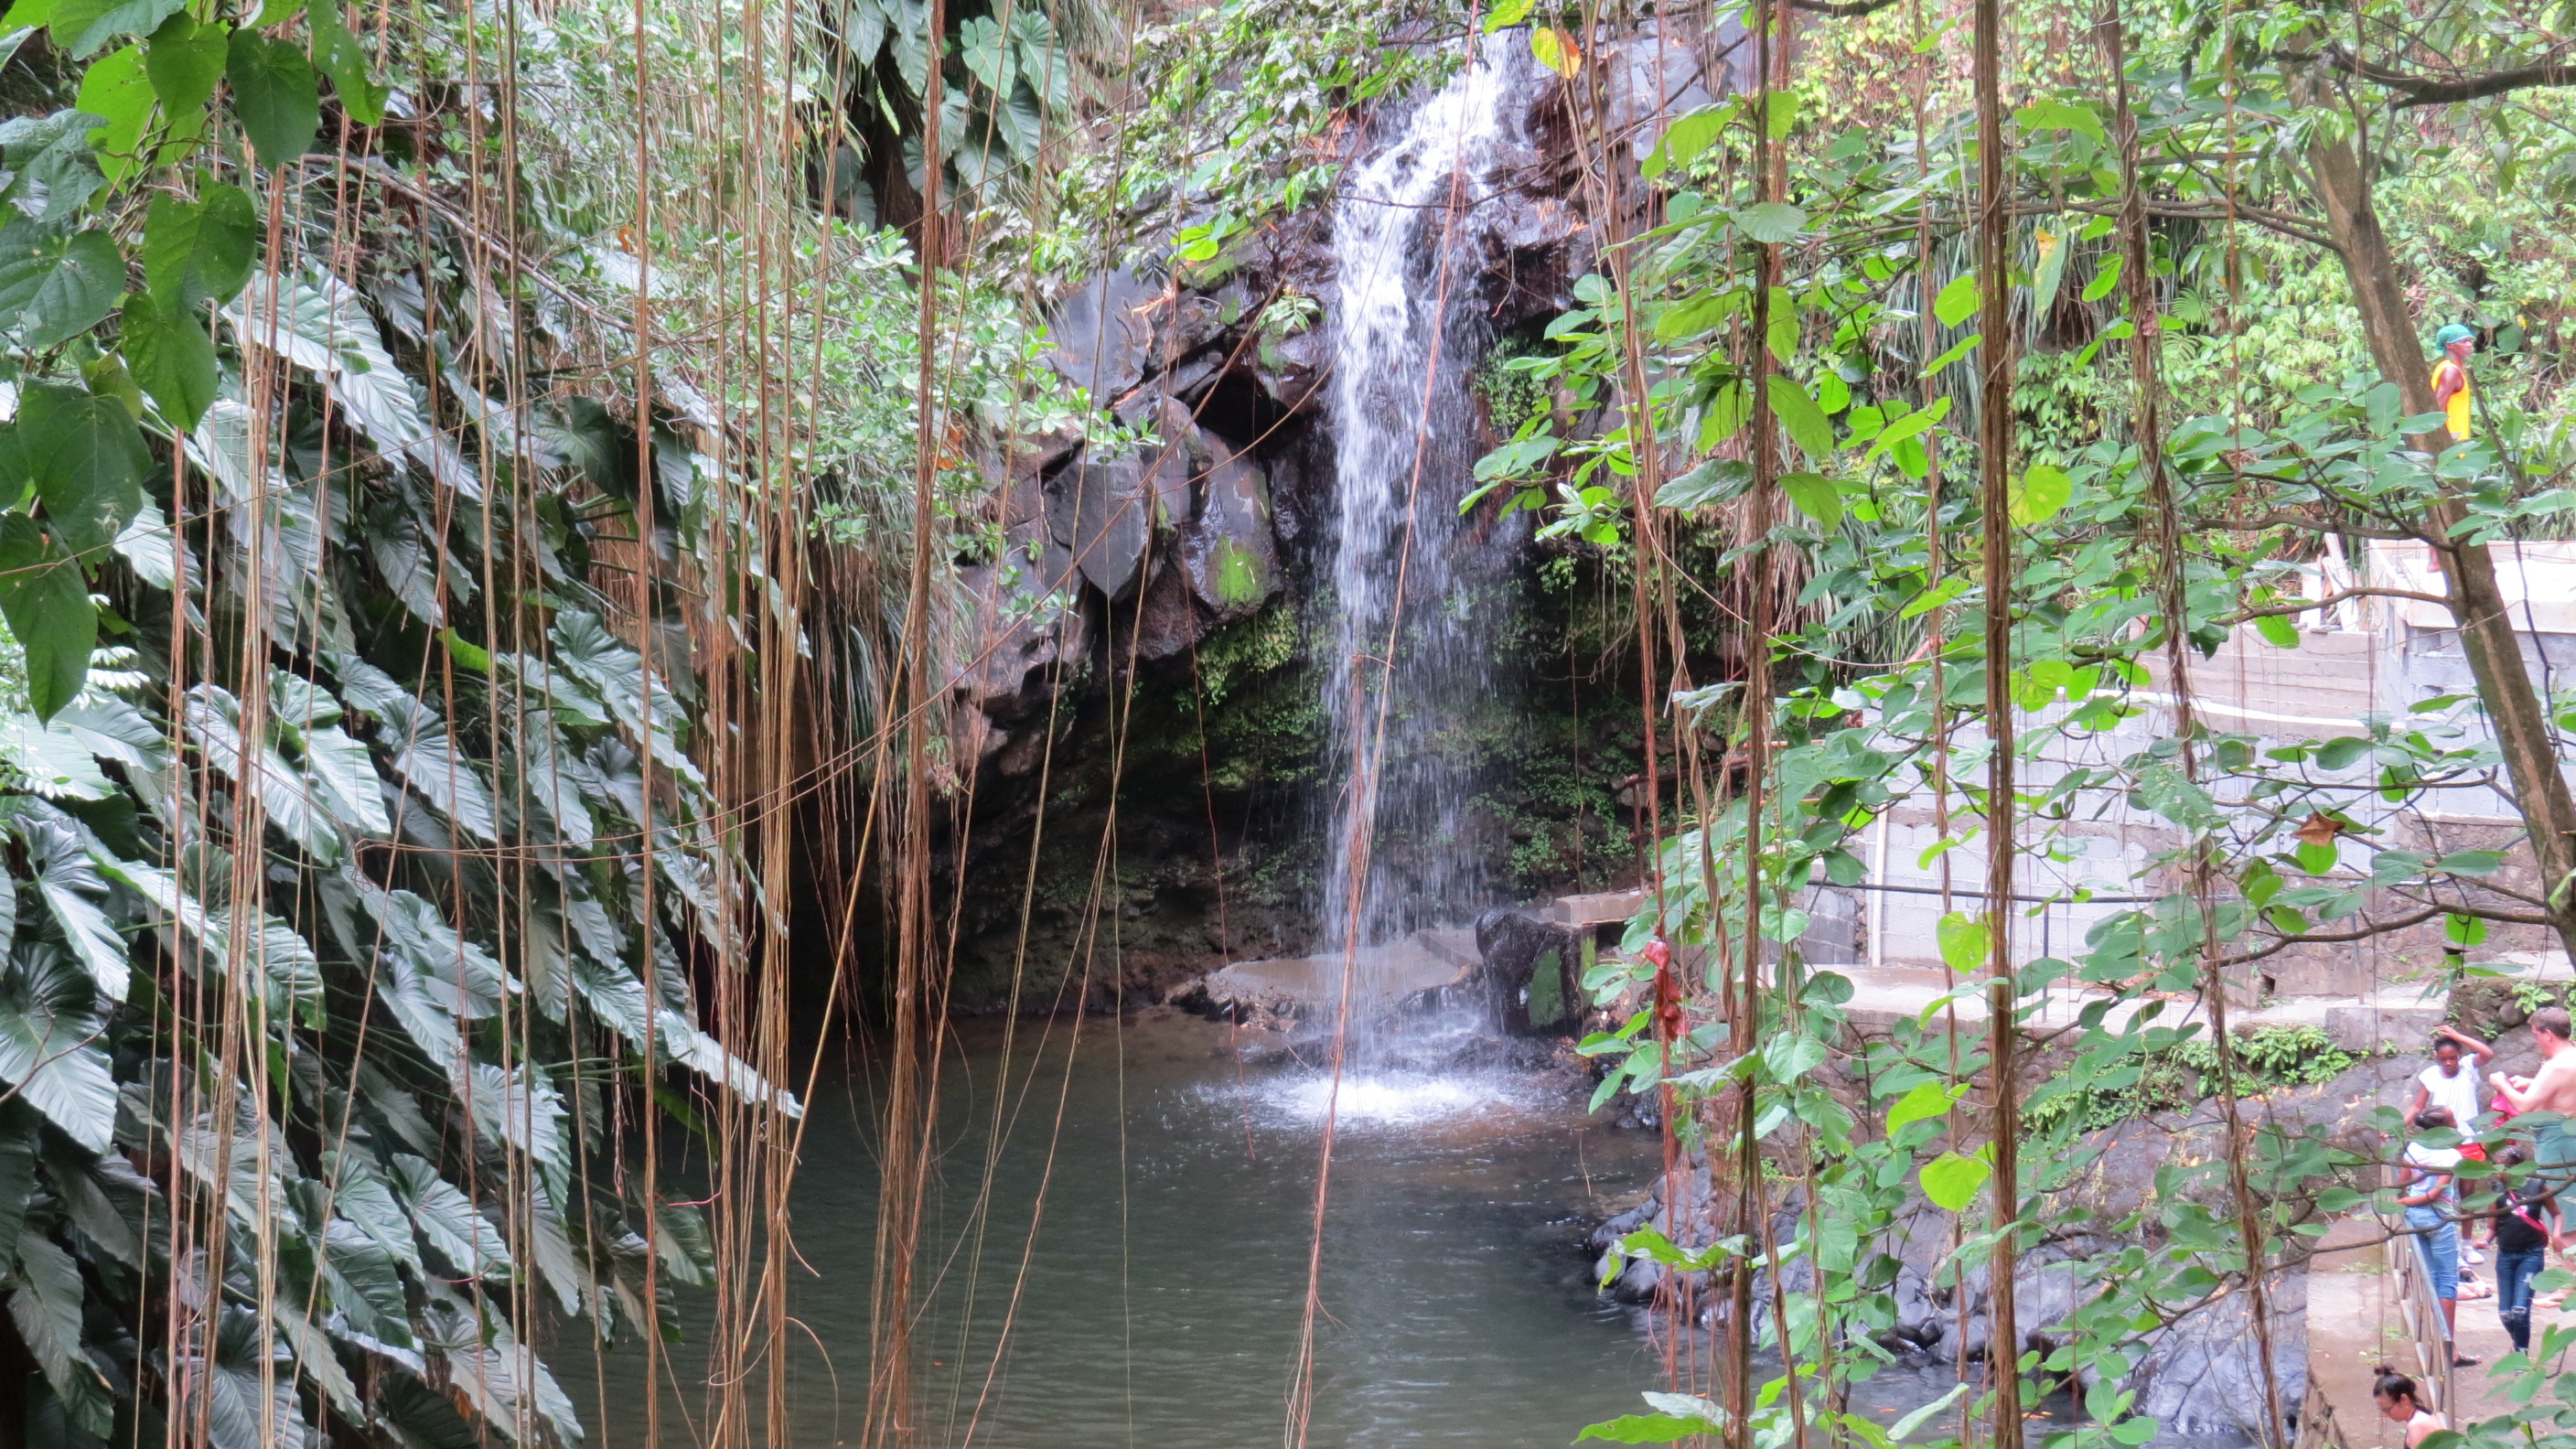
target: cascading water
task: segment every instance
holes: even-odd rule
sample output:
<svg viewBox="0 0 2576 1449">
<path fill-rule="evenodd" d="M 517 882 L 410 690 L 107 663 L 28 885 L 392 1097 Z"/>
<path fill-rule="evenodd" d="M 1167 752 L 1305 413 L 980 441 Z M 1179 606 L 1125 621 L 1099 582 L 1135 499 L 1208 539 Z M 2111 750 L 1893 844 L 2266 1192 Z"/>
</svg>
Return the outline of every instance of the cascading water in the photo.
<svg viewBox="0 0 2576 1449">
<path fill-rule="evenodd" d="M 1458 514 L 1478 449 L 1469 375 L 1492 339 L 1481 310 L 1486 250 L 1479 215 L 1499 164 L 1528 143 L 1521 121 L 1537 83 L 1527 46 L 1516 33 L 1493 37 L 1479 56 L 1399 122 L 1344 177 L 1334 216 L 1333 369 L 1326 403 L 1337 457 L 1327 710 L 1341 780 L 1321 936 L 1336 949 L 1387 943 L 1421 927 L 1464 923 L 1485 903 L 1487 883 L 1466 828 L 1480 755 L 1473 722 L 1492 710 L 1499 680 L 1490 637 L 1511 553 L 1489 524 L 1472 525 Z"/>
</svg>

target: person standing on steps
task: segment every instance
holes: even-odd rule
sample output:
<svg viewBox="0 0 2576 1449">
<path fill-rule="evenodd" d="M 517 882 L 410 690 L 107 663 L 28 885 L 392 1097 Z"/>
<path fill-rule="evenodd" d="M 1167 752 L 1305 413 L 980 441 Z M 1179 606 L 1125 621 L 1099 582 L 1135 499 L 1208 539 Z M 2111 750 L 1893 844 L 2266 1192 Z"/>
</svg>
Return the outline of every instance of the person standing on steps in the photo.
<svg viewBox="0 0 2576 1449">
<path fill-rule="evenodd" d="M 2445 1024 L 2436 1030 L 2432 1046 L 2433 1060 L 2416 1078 L 2415 1091 L 2404 1112 L 2411 1121 L 2432 1105 L 2448 1108 L 2457 1129 L 2465 1135 L 2477 1131 L 2484 1105 L 2480 1075 L 2496 1056 L 2493 1046 Z M 2483 1261 L 2475 1246 L 2477 1222 L 2472 1221 L 2471 1243 L 2463 1250 L 2462 1261 L 2474 1265 Z M 2475 1143 L 2463 1143 L 2459 1153 L 2470 1160 L 2484 1160 L 2484 1149 Z"/>
<path fill-rule="evenodd" d="M 2497 1306 L 2499 1317 L 2517 1352 L 2528 1352 L 2533 1295 L 2532 1280 L 2547 1266 L 2547 1252 L 2566 1243 L 2558 1206 L 2544 1196 L 2536 1202 L 2526 1196 L 2531 1190 L 2528 1180 L 2518 1187 L 2510 1185 L 2513 1170 L 2528 1163 L 2529 1153 L 2517 1145 L 2504 1148 L 2496 1161 L 2506 1172 L 2508 1184 L 2500 1190 L 2492 1217 L 2496 1250 Z"/>
<path fill-rule="evenodd" d="M 2415 1235 L 2428 1280 L 2441 1308 L 2447 1342 L 2455 1346 L 2460 1234 L 2451 1212 L 2454 1201 L 2454 1179 L 2460 1155 L 2456 1149 L 2430 1147 L 2420 1140 L 2408 1144 L 2400 1164 L 2398 1204 L 2405 1209 L 2409 1230 Z M 2457 1127 L 2448 1108 L 2432 1105 L 2415 1117 L 2413 1124 L 2421 1133 Z M 2477 1360 L 2454 1351 L 2454 1366 L 2473 1366 Z"/>
<path fill-rule="evenodd" d="M 2444 355 L 2434 368 L 2431 378 L 2435 401 L 2444 409 L 2448 430 L 2454 442 L 2465 441 L 2471 434 L 2473 407 L 2473 390 L 2468 364 L 2475 345 L 2475 331 L 2455 322 L 2440 329 L 2435 338 Z"/>
</svg>

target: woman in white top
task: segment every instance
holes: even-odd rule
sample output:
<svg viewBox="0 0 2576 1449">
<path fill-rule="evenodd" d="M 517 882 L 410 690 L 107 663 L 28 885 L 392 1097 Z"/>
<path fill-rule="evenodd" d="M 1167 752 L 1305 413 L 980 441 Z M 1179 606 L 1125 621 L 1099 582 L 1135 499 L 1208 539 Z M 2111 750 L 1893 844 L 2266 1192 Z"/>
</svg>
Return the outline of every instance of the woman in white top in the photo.
<svg viewBox="0 0 2576 1449">
<path fill-rule="evenodd" d="M 2431 1434 L 2449 1427 L 2442 1415 L 2422 1406 L 2414 1379 L 2383 1363 L 2378 1367 L 2373 1392 L 2374 1400 L 2386 1419 L 2404 1424 L 2406 1449 L 2415 1449 Z"/>
<path fill-rule="evenodd" d="M 2432 1062 L 2416 1077 L 2415 1091 L 2403 1114 L 2410 1120 L 2427 1107 L 2437 1105 L 2449 1108 L 2460 1132 L 2473 1132 L 2482 1109 L 2481 1084 L 2483 1071 L 2496 1055 L 2492 1046 L 2446 1025 L 2437 1029 Z M 2473 1054 L 2474 1062 L 2464 1060 Z"/>
<path fill-rule="evenodd" d="M 2493 1046 L 2446 1025 L 2436 1029 L 2433 1047 L 2433 1062 L 2419 1073 L 2404 1116 L 2411 1121 L 2430 1106 L 2449 1109 L 2453 1125 L 2464 1137 L 2477 1133 L 2484 1104 L 2482 1098 L 2484 1068 L 2496 1057 Z M 2467 1229 L 2468 1242 L 2463 1244 L 2460 1261 L 2473 1266 L 2485 1259 L 2474 1249 L 2484 1220 L 2472 1220 Z M 2483 1159 L 2483 1151 L 2471 1143 L 2463 1148 L 2462 1156 Z"/>
</svg>

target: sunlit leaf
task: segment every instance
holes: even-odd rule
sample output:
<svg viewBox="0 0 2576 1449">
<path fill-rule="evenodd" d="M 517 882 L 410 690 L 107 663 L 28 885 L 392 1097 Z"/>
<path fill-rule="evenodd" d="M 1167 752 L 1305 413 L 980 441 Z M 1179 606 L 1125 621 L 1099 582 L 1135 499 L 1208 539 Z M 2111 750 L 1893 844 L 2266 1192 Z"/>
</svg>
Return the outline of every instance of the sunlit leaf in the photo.
<svg viewBox="0 0 2576 1449">
<path fill-rule="evenodd" d="M 1980 1156 L 1966 1156 L 1953 1152 L 1946 1152 L 1920 1168 L 1919 1181 L 1927 1199 L 1950 1212 L 1963 1212 L 1971 1205 L 1992 1174 L 1991 1166 Z"/>
</svg>

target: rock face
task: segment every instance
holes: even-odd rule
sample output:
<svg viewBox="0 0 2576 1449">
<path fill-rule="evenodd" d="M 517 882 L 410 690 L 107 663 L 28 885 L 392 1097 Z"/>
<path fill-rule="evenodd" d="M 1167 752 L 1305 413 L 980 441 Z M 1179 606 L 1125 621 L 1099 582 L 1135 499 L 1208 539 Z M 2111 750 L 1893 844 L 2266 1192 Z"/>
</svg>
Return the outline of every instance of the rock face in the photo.
<svg viewBox="0 0 2576 1449">
<path fill-rule="evenodd" d="M 1572 1031 L 1584 1015 L 1581 979 L 1587 960 L 1588 933 L 1549 924 L 1523 911 L 1498 909 L 1485 914 L 1476 924 L 1475 935 L 1480 961 L 1474 976 L 1498 1029 L 1513 1036 L 1527 1036 Z"/>
<path fill-rule="evenodd" d="M 1226 958 L 1295 956 L 1313 948 L 1319 802 L 1328 792 L 1327 669 L 1305 604 L 1319 593 L 1334 507 L 1335 445 L 1325 403 L 1337 291 L 1330 208 L 1316 205 L 1245 234 L 1217 258 L 1166 273 L 1150 260 L 1084 281 L 1051 307 L 1048 365 L 1116 428 L 991 444 L 993 553 L 963 562 L 935 639 L 948 692 L 944 787 L 972 805 L 940 846 L 944 860 L 1036 860 L 1043 886 L 1025 911 L 1020 868 L 977 872 L 961 917 L 960 959 L 980 974 L 958 986 L 958 1002 L 1146 999 Z M 1552 78 L 1513 91 L 1515 149 L 1467 200 L 1475 219 L 1448 294 L 1496 337 L 1528 337 L 1574 304 L 1573 284 L 1594 268 L 1598 219 L 1586 207 L 1579 141 L 1615 118 L 1620 157 L 1649 151 L 1672 115 L 1734 88 L 1725 56 L 1744 49 L 1734 29 L 1710 39 L 1676 25 L 1604 41 L 1605 112 L 1576 122 L 1569 108 L 1594 104 L 1593 70 L 1573 92 Z M 1101 926 L 1067 882 L 1091 883 L 1114 834 L 1113 925 Z M 1625 753 L 1625 736 L 1582 714 L 1563 728 L 1590 760 Z M 1372 116 L 1334 136 L 1355 157 L 1385 141 L 1393 126 Z M 1564 832 L 1579 844 L 1595 817 L 1580 809 Z M 1441 365 L 1472 370 L 1483 362 L 1463 348 Z M 1548 982 L 1570 999 L 1568 955 Z M 1474 848 L 1505 854 L 1501 828 Z"/>
<path fill-rule="evenodd" d="M 2138 1236 L 2112 1227 L 2171 1191 L 2224 1212 L 2225 1179 L 2212 1169 L 2224 1140 L 2214 1103 L 2194 1111 L 2128 1121 L 2091 1135 L 2082 1168 L 2059 1171 L 2040 1191 L 2060 1204 L 2087 1210 L 2077 1225 L 2060 1228 L 2019 1261 L 2014 1282 L 2016 1317 L 2029 1348 L 2048 1342 L 2049 1329 L 2086 1300 L 2086 1263 L 2136 1247 Z M 2265 1388 L 2246 1295 L 2230 1293 L 2146 1336 L 2143 1357 L 2124 1384 L 2140 1394 L 2136 1411 L 2155 1416 L 2168 1432 L 2253 1434 Z M 1985 1356 L 1990 1333 L 1991 1285 L 1974 1270 L 1956 1287 L 1942 1281 L 1958 1218 L 1917 1197 L 1901 1211 L 1885 1245 L 1896 1260 L 1894 1324 L 1876 1338 L 1889 1351 L 1935 1364 Z M 1601 1223 L 1591 1238 L 1599 1272 L 1619 1299 L 1668 1311 L 1680 1305 L 1708 1324 L 1723 1322 L 1724 1305 L 1711 1303 L 1707 1274 L 1682 1274 L 1619 1251 L 1622 1238 L 1648 1224 L 1688 1248 L 1720 1237 L 1723 1203 L 1714 1203 L 1706 1159 L 1693 1153 L 1640 1204 Z M 2293 1133 L 2313 1133 L 2342 1151 L 2371 1155 L 2385 1150 L 2371 1118 L 2377 1106 L 2398 1101 L 2421 1060 L 2412 1056 L 2365 1059 L 2325 1084 L 2279 1091 L 2244 1103 L 2247 1118 Z M 2272 1355 L 2284 1413 L 2294 1413 L 2304 1395 L 2308 1368 L 2306 1270 L 2294 1262 L 2270 1290 Z M 1801 1233 L 1803 1204 L 1793 1200 L 1777 1208 L 1772 1231 L 1782 1241 Z M 1780 1285 L 1792 1295 L 1812 1289 L 1814 1279 L 1802 1261 L 1791 1263 Z M 1769 1314 L 1770 1283 L 1756 1280 L 1756 1325 Z M 2520 1062 L 2519 1042 L 2507 1042 L 2507 1060 Z"/>
<path fill-rule="evenodd" d="M 1001 558 L 963 570 L 960 614 L 971 622 L 950 645 L 958 768 L 1018 762 L 1012 727 L 1085 665 L 1110 678 L 1138 663 L 1177 656 L 1285 591 L 1304 587 L 1292 543 L 1299 519 L 1282 494 L 1322 487 L 1331 469 L 1317 466 L 1321 382 L 1328 369 L 1330 318 L 1316 319 L 1316 303 L 1334 295 L 1328 212 L 1314 208 L 1260 233 L 1195 276 L 1113 271 L 1076 288 L 1052 309 L 1050 367 L 1144 440 L 1060 440 L 1011 481 Z M 1476 307 L 1500 336 L 1572 307 L 1571 285 L 1593 265 L 1595 238 L 1583 205 L 1564 85 L 1552 79 L 1520 100 L 1530 144 L 1502 161 L 1503 188 L 1473 201 L 1486 254 L 1476 275 L 1458 279 L 1457 305 Z M 1604 46 L 1603 125 L 1635 160 L 1650 153 L 1672 118 L 1734 91 L 1751 53 L 1733 20 L 1708 35 L 1689 24 L 1648 22 Z M 1348 138 L 1365 147 L 1367 126 Z"/>
</svg>

